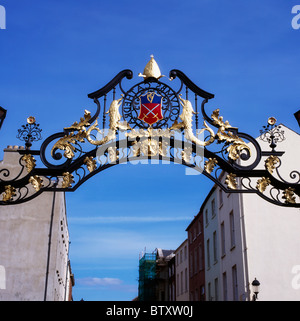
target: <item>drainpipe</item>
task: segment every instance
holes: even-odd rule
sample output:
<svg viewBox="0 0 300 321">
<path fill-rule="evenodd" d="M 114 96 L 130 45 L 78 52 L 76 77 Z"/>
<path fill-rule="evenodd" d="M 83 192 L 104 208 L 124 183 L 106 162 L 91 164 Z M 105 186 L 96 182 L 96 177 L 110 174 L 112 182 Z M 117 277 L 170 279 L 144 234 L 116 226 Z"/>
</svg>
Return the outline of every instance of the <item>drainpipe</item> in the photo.
<svg viewBox="0 0 300 321">
<path fill-rule="evenodd" d="M 244 288 L 246 288 L 246 293 L 248 301 L 250 301 L 249 274 L 248 264 L 247 251 L 246 233 L 245 224 L 244 208 L 243 199 L 243 194 L 241 193 L 239 193 L 239 200 L 240 214 L 242 234 L 242 243 L 243 259 L 244 265 L 243 263 L 244 269 L 244 279 L 245 285 L 244 283 Z"/>
<path fill-rule="evenodd" d="M 47 260 L 46 271 L 45 282 L 44 301 L 46 301 L 47 297 L 48 280 L 49 272 L 50 261 L 51 245 L 52 231 L 54 215 L 55 203 L 56 197 L 56 193 L 54 190 L 53 195 L 52 205 L 50 223 L 49 230 L 48 249 Z M 53 186 L 55 187 L 57 186 L 57 182 L 55 182 Z"/>
</svg>

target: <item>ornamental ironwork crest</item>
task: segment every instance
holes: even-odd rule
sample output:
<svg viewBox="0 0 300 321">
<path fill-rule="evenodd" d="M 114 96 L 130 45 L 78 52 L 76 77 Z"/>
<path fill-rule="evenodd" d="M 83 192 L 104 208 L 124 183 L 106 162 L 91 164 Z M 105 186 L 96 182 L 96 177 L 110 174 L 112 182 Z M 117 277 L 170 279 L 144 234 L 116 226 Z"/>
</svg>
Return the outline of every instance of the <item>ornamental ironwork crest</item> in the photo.
<svg viewBox="0 0 300 321">
<path fill-rule="evenodd" d="M 182 164 L 201 173 L 209 178 L 226 192 L 235 193 L 254 193 L 274 204 L 289 207 L 300 207 L 300 172 L 295 170 L 290 173 L 290 182 L 283 178 L 280 174 L 281 157 L 285 152 L 275 150 L 278 142 L 284 140 L 284 132 L 277 126 L 275 118 L 270 118 L 268 124 L 261 132 L 261 140 L 270 142 L 270 150 L 262 150 L 257 140 L 251 136 L 240 131 L 221 116 L 219 108 L 207 113 L 206 105 L 215 95 L 201 89 L 180 70 L 174 69 L 169 72 L 169 77 L 163 76 L 152 55 L 143 72 L 138 75 L 144 79 L 132 86 L 129 81 L 134 77 L 132 71 L 128 69 L 119 72 L 112 80 L 99 90 L 93 92 L 87 95 L 95 104 L 95 112 L 85 110 L 82 117 L 61 131 L 46 138 L 38 151 L 31 149 L 32 143 L 41 138 L 41 130 L 33 117 L 28 118 L 28 124 L 19 131 L 19 137 L 25 141 L 25 149 L 18 150 L 20 171 L 17 175 L 4 168 L 0 168 L 0 205 L 18 204 L 33 199 L 43 192 L 56 191 L 75 191 L 78 187 L 95 174 L 115 165 L 132 161 L 148 161 L 153 158 Z M 43 166 L 37 167 L 37 158 L 42 162 Z"/>
</svg>

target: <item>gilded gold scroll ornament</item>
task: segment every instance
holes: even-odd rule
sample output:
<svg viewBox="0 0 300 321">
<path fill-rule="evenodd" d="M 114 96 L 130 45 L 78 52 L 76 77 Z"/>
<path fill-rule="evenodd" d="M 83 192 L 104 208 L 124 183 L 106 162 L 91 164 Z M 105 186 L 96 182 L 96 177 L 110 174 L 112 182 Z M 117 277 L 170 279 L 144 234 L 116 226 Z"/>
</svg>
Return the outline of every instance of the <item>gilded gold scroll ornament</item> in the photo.
<svg viewBox="0 0 300 321">
<path fill-rule="evenodd" d="M 73 177 L 74 179 L 74 176 L 68 172 L 64 172 L 63 175 L 63 177 L 62 188 L 66 188 L 71 187 L 74 182 Z"/>
<path fill-rule="evenodd" d="M 183 158 L 184 162 L 189 163 L 191 161 L 192 155 L 192 147 L 184 147 L 184 149 L 181 154 L 182 156 L 182 160 Z"/>
<path fill-rule="evenodd" d="M 227 121 L 223 122 L 223 116 L 219 116 L 219 109 L 217 109 L 213 111 L 211 117 L 213 120 L 214 124 L 221 128 L 221 132 L 223 132 L 228 129 L 233 127 L 229 124 L 229 122 Z"/>
<path fill-rule="evenodd" d="M 111 146 L 107 149 L 109 158 L 112 163 L 117 161 L 119 157 L 119 151 L 118 151 L 116 146 L 113 147 Z"/>
<path fill-rule="evenodd" d="M 229 158 L 235 161 L 236 160 L 240 157 L 240 154 L 242 150 L 248 150 L 249 154 L 250 155 L 251 155 L 251 151 L 249 146 L 242 139 L 236 135 L 235 135 L 230 131 L 228 131 L 229 128 L 232 128 L 228 121 L 223 122 L 223 117 L 219 115 L 219 109 L 217 109 L 212 113 L 211 118 L 212 118 L 215 125 L 220 126 L 216 135 L 218 139 L 219 142 L 224 142 L 224 141 L 229 144 L 232 144 L 227 148 L 228 156 Z M 227 134 L 225 131 L 227 130 Z"/>
<path fill-rule="evenodd" d="M 71 159 L 75 156 L 75 152 L 76 148 L 72 146 L 78 142 L 85 142 L 85 138 L 90 143 L 97 146 L 102 145 L 116 138 L 116 130 L 120 129 L 123 130 L 131 129 L 126 121 L 122 122 L 120 121 L 121 117 L 119 110 L 123 96 L 121 98 L 116 100 L 113 100 L 108 111 L 110 117 L 109 128 L 108 134 L 104 138 L 100 140 L 96 140 L 92 137 L 91 132 L 95 130 L 101 134 L 101 131 L 98 127 L 98 121 L 96 120 L 94 124 L 90 126 L 91 113 L 87 110 L 85 110 L 84 117 L 80 118 L 80 122 L 74 122 L 70 127 L 66 127 L 65 130 L 73 130 L 71 132 L 60 139 L 55 143 L 51 151 L 51 155 L 53 156 L 56 149 L 64 150 L 64 157 Z M 74 131 L 78 131 L 75 135 Z"/>
<path fill-rule="evenodd" d="M 256 187 L 262 194 L 266 189 L 269 184 L 270 185 L 271 182 L 269 178 L 268 178 L 263 177 L 259 179 L 258 178 Z"/>
<path fill-rule="evenodd" d="M 272 155 L 268 157 L 265 162 L 265 166 L 269 173 L 272 174 L 275 168 L 275 166 L 278 162 L 279 164 L 279 160 L 277 156 Z"/>
<path fill-rule="evenodd" d="M 154 129 L 150 126 L 147 130 L 141 129 L 137 130 L 133 129 L 129 132 L 125 134 L 129 138 L 134 140 L 132 147 L 133 152 L 134 156 L 139 156 L 141 153 L 146 156 L 158 156 L 156 155 L 166 156 L 168 151 L 169 144 L 167 139 L 162 139 L 162 141 L 158 141 L 160 137 L 165 138 L 170 138 L 175 133 L 170 129 Z M 138 142 L 137 139 L 139 138 L 141 139 Z"/>
<path fill-rule="evenodd" d="M 135 141 L 132 146 L 133 154 L 135 157 L 140 155 L 141 153 L 145 156 L 159 156 L 157 155 L 165 156 L 167 155 L 167 151 L 168 143 L 164 141 L 162 142 L 154 138 L 144 138 L 139 141 Z"/>
<path fill-rule="evenodd" d="M 84 117 L 80 117 L 80 122 L 74 122 L 70 127 L 66 127 L 65 129 L 70 130 L 74 130 L 57 141 L 54 145 L 51 151 L 51 155 L 53 156 L 55 150 L 57 149 L 64 150 L 64 156 L 69 159 L 72 159 L 75 155 L 74 153 L 76 148 L 72 145 L 78 142 L 84 142 L 86 137 L 86 127 L 90 125 L 89 121 L 91 118 L 91 113 L 87 110 L 85 110 L 85 112 Z M 74 134 L 75 129 L 79 133 Z"/>
<path fill-rule="evenodd" d="M 219 162 L 215 159 L 217 158 L 209 158 L 209 159 L 205 161 L 205 165 L 204 168 L 206 172 L 210 174 L 214 169 L 215 165 Z"/>
<path fill-rule="evenodd" d="M 37 175 L 36 175 L 29 177 L 29 183 L 31 183 L 31 184 L 36 191 L 37 192 L 42 188 L 43 184 L 42 185 L 43 179 Z"/>
<path fill-rule="evenodd" d="M 231 173 L 226 176 L 225 184 L 226 183 L 229 189 L 233 189 L 233 190 L 237 189 L 237 187 L 236 174 L 233 174 Z"/>
<path fill-rule="evenodd" d="M 13 197 L 14 196 L 16 195 L 16 189 L 10 185 L 6 185 L 8 186 L 5 186 L 5 189 L 3 195 L 3 199 L 1 199 L 5 202 L 6 202 L 10 201 Z"/>
<path fill-rule="evenodd" d="M 230 145 L 227 149 L 228 157 L 233 160 L 237 160 L 240 156 L 241 151 L 246 149 L 251 156 L 251 151 L 249 146 L 240 137 L 227 130 L 232 127 L 228 121 L 223 122 L 223 117 L 219 115 L 219 109 L 217 109 L 212 113 L 211 117 L 215 125 L 219 127 L 217 134 L 215 136 L 214 132 L 208 125 L 205 121 L 203 123 L 205 127 L 200 130 L 199 134 L 201 134 L 205 131 L 209 131 L 209 139 L 206 141 L 202 141 L 197 138 L 194 134 L 192 129 L 192 125 L 193 115 L 196 114 L 190 101 L 183 99 L 179 94 L 180 103 L 182 107 L 182 113 L 179 117 L 183 121 L 179 123 L 176 120 L 170 129 L 178 129 L 185 128 L 185 138 L 196 144 L 200 146 L 207 146 L 213 143 L 217 138 L 219 142 L 225 142 Z"/>
<path fill-rule="evenodd" d="M 295 189 L 290 187 L 289 188 L 284 190 L 283 195 L 283 197 L 281 198 L 285 199 L 285 203 L 290 204 L 294 204 L 296 203 L 295 192 L 294 194 Z"/>
<path fill-rule="evenodd" d="M 84 160 L 84 164 L 86 164 L 87 168 L 90 171 L 88 172 L 92 172 L 97 168 L 96 161 L 92 156 L 88 157 L 88 155 Z"/>
<path fill-rule="evenodd" d="M 25 154 L 21 159 L 25 162 L 25 166 L 27 170 L 28 173 L 32 171 L 32 169 L 36 166 L 36 162 L 34 158 L 31 154 Z"/>
</svg>

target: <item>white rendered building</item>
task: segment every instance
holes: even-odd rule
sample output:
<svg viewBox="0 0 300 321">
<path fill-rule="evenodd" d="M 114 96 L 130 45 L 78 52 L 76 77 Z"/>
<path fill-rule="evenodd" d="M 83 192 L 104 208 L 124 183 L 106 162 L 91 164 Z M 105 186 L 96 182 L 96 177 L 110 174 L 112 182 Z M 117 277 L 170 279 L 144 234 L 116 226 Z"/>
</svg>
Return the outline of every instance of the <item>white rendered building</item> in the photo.
<svg viewBox="0 0 300 321">
<path fill-rule="evenodd" d="M 251 283 L 256 279 L 260 282 L 260 289 L 257 300 L 300 300 L 300 209 L 283 207 L 275 205 L 254 194 L 224 193 L 218 186 L 214 186 L 202 206 L 204 223 L 205 253 L 205 270 L 206 300 L 252 300 L 253 296 Z M 300 135 L 281 124 L 286 139 L 277 145 L 276 150 L 286 152 L 281 158 L 282 162 L 280 169 L 281 176 L 288 181 L 294 182 L 289 175 L 293 170 L 300 171 Z M 257 139 L 263 150 L 270 150 L 269 145 Z M 219 179 L 225 180 L 226 174 Z M 263 159 L 259 168 L 263 168 Z M 294 181 L 300 178 L 296 177 Z"/>
<path fill-rule="evenodd" d="M 74 285 L 74 278 L 72 274 L 68 257 L 69 249 L 69 235 L 66 215 L 65 196 L 63 192 L 45 192 L 33 200 L 17 205 L 0 206 L 0 301 L 56 301 L 70 300 L 72 296 L 72 285 Z M 4 159 L 0 164 L 0 170 L 7 167 L 13 176 L 19 169 L 19 146 L 9 147 L 4 152 Z"/>
</svg>

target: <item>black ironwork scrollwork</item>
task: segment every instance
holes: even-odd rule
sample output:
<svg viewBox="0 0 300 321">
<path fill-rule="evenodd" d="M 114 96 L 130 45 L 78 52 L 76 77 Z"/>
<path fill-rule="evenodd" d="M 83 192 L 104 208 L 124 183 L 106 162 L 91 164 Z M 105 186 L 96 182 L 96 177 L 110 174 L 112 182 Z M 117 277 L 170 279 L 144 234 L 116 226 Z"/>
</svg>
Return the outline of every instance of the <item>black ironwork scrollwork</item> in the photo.
<svg viewBox="0 0 300 321">
<path fill-rule="evenodd" d="M 123 80 L 133 78 L 132 70 L 126 69 L 117 74 L 110 82 L 100 89 L 88 95 L 96 105 L 96 110 L 92 115 L 88 110 L 80 120 L 45 139 L 39 150 L 31 151 L 32 142 L 41 138 L 39 125 L 29 121 L 19 132 L 18 137 L 25 141 L 26 149 L 20 152 L 20 172 L 11 179 L 9 169 L 0 168 L 0 205 L 18 204 L 30 200 L 46 191 L 74 191 L 92 176 L 110 167 L 127 162 L 155 158 L 182 164 L 203 174 L 225 191 L 232 193 L 255 193 L 273 204 L 290 207 L 300 207 L 300 173 L 295 170 L 290 173 L 291 182 L 282 178 L 278 169 L 281 164 L 280 156 L 284 153 L 275 151 L 276 144 L 284 139 L 284 132 L 270 120 L 261 132 L 261 139 L 269 143 L 272 151 L 262 151 L 260 145 L 256 139 L 232 126 L 220 116 L 218 108 L 212 112 L 210 117 L 207 111 L 207 103 L 215 96 L 194 84 L 181 70 L 174 69 L 170 71 L 169 76 L 171 80 L 179 79 L 179 89 L 173 89 L 170 84 L 160 81 L 161 76 L 155 77 L 144 75 L 144 81 L 129 86 L 129 91 L 124 89 Z M 140 112 L 140 97 L 147 93 L 154 93 L 161 97 L 161 111 L 163 117 L 153 124 L 146 123 L 138 117 Z M 39 157 L 45 167 L 36 167 L 34 157 Z M 265 156 L 265 168 L 257 167 Z M 105 129 L 107 116 L 109 116 L 109 128 Z M 203 126 L 198 125 L 203 119 Z M 26 174 L 24 161 L 28 172 Z M 107 103 L 111 102 L 109 109 Z M 120 121 L 122 115 L 124 122 Z"/>
<path fill-rule="evenodd" d="M 25 142 L 25 145 L 26 149 L 30 149 L 31 145 L 32 147 L 32 142 L 37 141 L 42 139 L 41 133 L 42 129 L 40 128 L 40 124 L 37 124 L 35 118 L 31 116 L 27 118 L 27 124 L 20 126 L 23 128 L 19 129 L 18 128 L 18 133 L 17 138 Z"/>
<path fill-rule="evenodd" d="M 148 92 L 154 92 L 161 96 L 162 96 L 162 107 L 163 119 L 155 123 L 152 127 L 156 129 L 165 127 L 166 129 L 169 123 L 170 127 L 174 121 L 178 119 L 180 109 L 180 105 L 177 94 L 173 90 L 171 87 L 164 83 L 157 81 L 153 82 L 141 82 L 137 84 L 127 91 L 125 94 L 122 107 L 123 117 L 128 123 L 132 128 L 138 127 L 141 128 L 149 128 L 149 125 L 138 118 L 139 114 L 140 106 L 140 96 Z"/>
<path fill-rule="evenodd" d="M 285 138 L 284 134 L 284 130 L 282 130 L 280 125 L 276 125 L 276 120 L 273 116 L 268 119 L 268 123 L 265 127 L 264 125 L 262 130 L 260 130 L 260 138 L 261 140 L 269 143 L 271 145 L 269 145 L 272 150 L 272 152 L 274 152 L 278 142 L 282 142 Z"/>
</svg>

